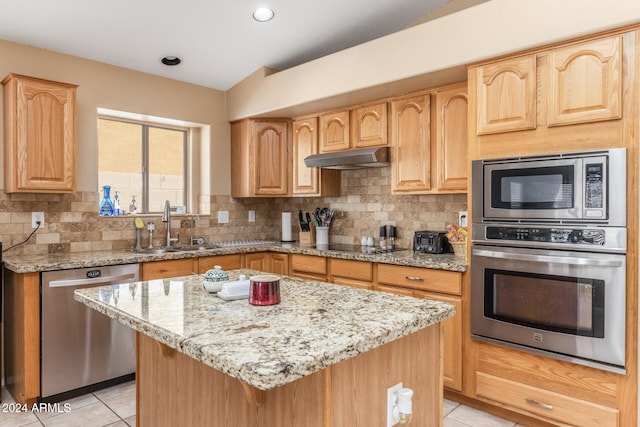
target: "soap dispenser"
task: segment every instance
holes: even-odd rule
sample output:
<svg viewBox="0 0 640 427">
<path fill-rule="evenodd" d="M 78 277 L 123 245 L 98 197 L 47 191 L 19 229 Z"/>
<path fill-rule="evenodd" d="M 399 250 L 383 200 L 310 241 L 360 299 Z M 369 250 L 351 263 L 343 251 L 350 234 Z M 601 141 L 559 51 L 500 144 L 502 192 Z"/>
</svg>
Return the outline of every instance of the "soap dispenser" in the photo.
<svg viewBox="0 0 640 427">
<path fill-rule="evenodd" d="M 103 187 L 103 198 L 99 206 L 99 212 L 100 216 L 114 216 L 114 207 L 113 203 L 110 198 L 110 190 L 111 188 L 108 184 Z"/>
<path fill-rule="evenodd" d="M 117 191 L 115 192 L 114 201 L 114 216 L 120 216 L 121 214 L 120 203 L 119 196 L 119 192 Z"/>
</svg>

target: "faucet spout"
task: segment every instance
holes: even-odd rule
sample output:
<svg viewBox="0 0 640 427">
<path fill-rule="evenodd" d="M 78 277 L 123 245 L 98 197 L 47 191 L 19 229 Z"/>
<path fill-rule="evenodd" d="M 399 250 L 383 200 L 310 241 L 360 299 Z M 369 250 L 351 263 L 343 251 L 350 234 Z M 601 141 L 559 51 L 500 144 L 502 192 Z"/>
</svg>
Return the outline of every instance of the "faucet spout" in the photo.
<svg viewBox="0 0 640 427">
<path fill-rule="evenodd" d="M 171 223 L 170 204 L 169 200 L 166 200 L 164 204 L 163 214 L 162 216 L 162 220 L 166 225 L 166 247 L 170 247 L 171 245 L 172 240 L 171 235 Z"/>
</svg>

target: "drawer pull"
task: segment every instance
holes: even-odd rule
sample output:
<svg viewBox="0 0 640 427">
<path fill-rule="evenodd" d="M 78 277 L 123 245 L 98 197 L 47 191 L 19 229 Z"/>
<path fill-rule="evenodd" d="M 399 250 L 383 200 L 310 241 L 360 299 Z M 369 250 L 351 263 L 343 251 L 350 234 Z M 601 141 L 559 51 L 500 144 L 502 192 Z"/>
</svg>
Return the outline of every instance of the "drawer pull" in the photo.
<svg viewBox="0 0 640 427">
<path fill-rule="evenodd" d="M 420 277 L 412 276 L 405 276 L 406 279 L 412 281 L 420 281 L 420 282 L 424 281 L 424 279 Z"/>
<path fill-rule="evenodd" d="M 526 398 L 526 402 L 532 405 L 538 406 L 544 408 L 544 409 L 553 410 L 553 406 L 549 404 L 537 401 L 532 399 Z"/>
</svg>

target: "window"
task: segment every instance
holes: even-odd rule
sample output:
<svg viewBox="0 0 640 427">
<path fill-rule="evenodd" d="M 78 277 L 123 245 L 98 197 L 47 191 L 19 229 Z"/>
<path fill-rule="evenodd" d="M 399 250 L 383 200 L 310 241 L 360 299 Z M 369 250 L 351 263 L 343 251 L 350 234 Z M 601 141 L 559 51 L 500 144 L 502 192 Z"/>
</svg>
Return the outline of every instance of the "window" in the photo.
<svg viewBox="0 0 640 427">
<path fill-rule="evenodd" d="M 119 198 L 121 210 L 128 213 L 131 200 L 135 197 L 137 205 L 137 213 L 152 213 L 161 212 L 165 200 L 169 200 L 172 206 L 187 205 L 187 151 L 188 129 L 184 128 L 165 127 L 150 123 L 127 121 L 112 118 L 100 117 L 98 124 L 98 183 L 101 190 L 104 185 L 111 185 L 111 199 L 114 200 L 117 192 Z"/>
</svg>

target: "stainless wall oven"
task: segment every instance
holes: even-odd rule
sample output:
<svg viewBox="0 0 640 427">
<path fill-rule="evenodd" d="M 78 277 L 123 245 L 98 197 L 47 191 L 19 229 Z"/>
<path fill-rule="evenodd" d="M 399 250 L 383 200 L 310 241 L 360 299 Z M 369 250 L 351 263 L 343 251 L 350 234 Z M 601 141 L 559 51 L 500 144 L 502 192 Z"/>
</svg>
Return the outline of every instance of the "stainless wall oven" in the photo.
<svg viewBox="0 0 640 427">
<path fill-rule="evenodd" d="M 473 211 L 471 263 L 471 333 L 473 338 L 511 346 L 552 357 L 619 373 L 625 372 L 626 278 L 626 153 L 623 149 L 555 156 L 478 162 L 473 163 Z M 571 164 L 574 173 L 558 170 Z"/>
</svg>

